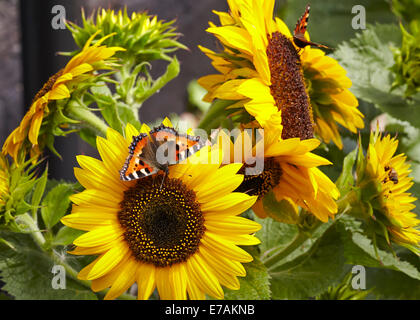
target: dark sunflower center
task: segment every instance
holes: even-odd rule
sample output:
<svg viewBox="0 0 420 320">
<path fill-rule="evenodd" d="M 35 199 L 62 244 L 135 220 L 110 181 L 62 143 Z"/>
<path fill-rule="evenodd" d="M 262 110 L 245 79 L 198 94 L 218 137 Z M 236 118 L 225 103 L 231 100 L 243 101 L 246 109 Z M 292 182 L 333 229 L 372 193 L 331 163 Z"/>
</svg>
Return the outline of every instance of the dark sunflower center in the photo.
<svg viewBox="0 0 420 320">
<path fill-rule="evenodd" d="M 63 71 L 63 69 L 62 69 L 59 71 L 48 79 L 48 80 L 43 86 L 40 91 L 36 94 L 33 100 L 33 102 L 34 102 L 41 97 L 51 90 L 57 79 L 62 75 Z"/>
<path fill-rule="evenodd" d="M 257 175 L 244 175 L 244 179 L 240 186 L 234 191 L 246 193 L 250 195 L 257 195 L 259 200 L 266 194 L 275 186 L 279 183 L 281 178 L 282 172 L 280 165 L 272 158 L 266 158 L 264 161 L 264 168 L 263 172 Z M 245 168 L 250 166 L 245 164 L 238 173 L 245 174 Z"/>
<path fill-rule="evenodd" d="M 282 136 L 283 139 L 300 137 L 298 138 L 305 139 L 313 138 L 313 123 L 312 112 L 305 86 L 304 78 L 299 55 L 292 43 L 288 38 L 279 32 L 275 32 L 268 39 L 268 46 L 266 51 L 268 58 L 269 66 L 271 74 L 271 83 L 270 90 L 278 108 L 282 113 L 282 123 L 283 127 Z"/>
<path fill-rule="evenodd" d="M 124 199 L 120 204 L 121 210 L 118 215 L 120 223 L 125 230 L 124 236 L 135 258 L 140 261 L 153 264 L 158 267 L 164 267 L 185 261 L 198 250 L 200 240 L 205 230 L 203 216 L 194 191 L 188 189 L 181 180 L 166 178 L 161 187 L 162 175 L 140 179 L 135 185 L 124 192 Z"/>
</svg>

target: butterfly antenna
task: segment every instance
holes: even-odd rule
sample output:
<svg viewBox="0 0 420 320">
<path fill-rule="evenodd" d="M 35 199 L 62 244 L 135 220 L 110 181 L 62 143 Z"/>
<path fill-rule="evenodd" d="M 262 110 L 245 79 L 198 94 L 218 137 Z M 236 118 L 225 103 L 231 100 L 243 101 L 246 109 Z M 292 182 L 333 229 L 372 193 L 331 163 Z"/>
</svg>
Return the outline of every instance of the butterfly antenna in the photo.
<svg viewBox="0 0 420 320">
<path fill-rule="evenodd" d="M 168 173 L 168 169 L 167 166 L 164 170 L 164 174 L 162 180 L 159 191 L 161 191 L 162 187 L 166 177 L 167 177 Z"/>
</svg>

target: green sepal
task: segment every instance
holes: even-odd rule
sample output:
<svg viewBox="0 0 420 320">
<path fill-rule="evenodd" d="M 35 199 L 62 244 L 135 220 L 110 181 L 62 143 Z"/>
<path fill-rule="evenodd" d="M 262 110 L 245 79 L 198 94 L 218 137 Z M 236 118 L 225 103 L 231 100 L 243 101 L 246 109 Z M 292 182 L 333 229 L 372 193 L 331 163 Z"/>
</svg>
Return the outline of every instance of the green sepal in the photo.
<svg viewBox="0 0 420 320">
<path fill-rule="evenodd" d="M 289 201 L 285 200 L 277 201 L 276 197 L 273 191 L 271 191 L 265 195 L 262 200 L 264 210 L 268 216 L 279 222 L 294 224 L 297 224 L 299 220 L 299 213 L 293 205 Z"/>
</svg>

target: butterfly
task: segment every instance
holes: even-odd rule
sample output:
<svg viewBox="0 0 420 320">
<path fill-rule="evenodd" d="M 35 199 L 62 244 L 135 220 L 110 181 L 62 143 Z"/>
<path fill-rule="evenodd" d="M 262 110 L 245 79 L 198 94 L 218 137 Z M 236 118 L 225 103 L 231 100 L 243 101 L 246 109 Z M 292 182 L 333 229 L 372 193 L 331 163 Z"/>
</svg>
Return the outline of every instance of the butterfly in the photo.
<svg viewBox="0 0 420 320">
<path fill-rule="evenodd" d="M 293 40 L 296 46 L 300 48 L 304 48 L 308 45 L 317 46 L 315 47 L 321 48 L 330 49 L 329 47 L 309 41 L 304 36 L 306 31 L 308 22 L 309 16 L 310 5 L 308 4 L 306 8 L 304 13 L 298 21 L 295 27 L 293 36 Z"/>
<path fill-rule="evenodd" d="M 165 126 L 163 124 L 146 133 L 141 133 L 133 138 L 132 142 L 129 147 L 129 154 L 120 172 L 120 179 L 124 181 L 129 181 L 138 179 L 152 175 L 162 171 L 167 175 L 169 166 L 183 161 L 207 144 L 200 141 L 200 136 L 193 136 L 179 133 L 174 128 Z M 167 155 L 164 154 L 166 149 Z"/>
</svg>

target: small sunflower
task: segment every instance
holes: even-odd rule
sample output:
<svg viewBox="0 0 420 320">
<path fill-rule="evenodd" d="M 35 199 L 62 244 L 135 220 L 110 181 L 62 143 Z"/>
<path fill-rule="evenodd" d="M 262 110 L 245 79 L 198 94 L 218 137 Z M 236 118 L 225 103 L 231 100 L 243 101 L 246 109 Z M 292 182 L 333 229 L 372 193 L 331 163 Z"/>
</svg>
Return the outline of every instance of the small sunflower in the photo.
<svg viewBox="0 0 420 320">
<path fill-rule="evenodd" d="M 398 244 L 408 248 L 420 255 L 420 222 L 415 213 L 411 212 L 415 207 L 413 203 L 417 199 L 407 192 L 413 184 L 411 176 L 409 178 L 410 168 L 410 164 L 406 162 L 406 156 L 403 154 L 394 155 L 398 146 L 398 140 L 387 135 L 383 138 L 378 130 L 375 134 L 371 133 L 371 139 L 368 149 L 365 169 L 361 171 L 357 181 L 357 186 L 360 187 L 364 198 L 368 200 L 372 208 L 369 218 L 369 222 L 382 232 L 389 242 L 391 240 Z M 358 167 L 362 166 L 359 162 Z"/>
<path fill-rule="evenodd" d="M 4 200 L 5 195 L 9 192 L 9 180 L 6 161 L 0 154 L 0 205 L 1 205 L 5 203 L 5 198 Z"/>
<path fill-rule="evenodd" d="M 32 157 L 41 153 L 38 138 L 43 120 L 50 113 L 49 106 L 50 102 L 69 98 L 72 91 L 77 83 L 79 83 L 89 77 L 88 73 L 101 68 L 106 68 L 104 61 L 114 55 L 116 51 L 123 50 L 122 48 L 101 46 L 99 45 L 111 35 L 104 37 L 91 46 L 91 43 L 98 33 L 94 33 L 86 43 L 82 50 L 69 61 L 66 66 L 54 75 L 49 78 L 40 91 L 36 94 L 28 111 L 23 118 L 20 124 L 9 136 L 6 140 L 3 146 L 2 153 L 11 155 L 16 162 L 20 151 L 27 138 L 30 141 Z"/>
<path fill-rule="evenodd" d="M 224 295 L 221 285 L 231 289 L 239 289 L 238 276 L 245 276 L 245 270 L 241 263 L 253 261 L 251 256 L 237 245 L 256 245 L 260 241 L 251 234 L 260 229 L 260 225 L 253 221 L 237 216 L 253 205 L 257 198 L 238 192 L 233 192 L 242 182 L 243 176 L 237 173 L 242 164 L 232 164 L 220 168 L 220 164 L 178 164 L 169 167 L 169 175 L 163 180 L 161 173 L 137 180 L 125 182 L 120 180 L 119 172 L 125 161 L 131 141 L 139 132 L 130 124 L 126 126 L 125 138 L 112 129 L 108 129 L 107 139 L 98 137 L 97 144 L 102 161 L 86 156 L 77 156 L 81 168 L 75 168 L 75 176 L 86 189 L 70 198 L 74 203 L 72 213 L 61 219 L 64 224 L 73 228 L 89 231 L 74 241 L 76 249 L 71 253 L 81 255 L 98 255 L 97 259 L 80 271 L 78 278 L 92 281 L 92 290 L 97 291 L 110 287 L 105 299 L 114 299 L 127 290 L 133 283 L 138 282 L 138 299 L 148 299 L 156 287 L 161 299 L 205 299 L 205 294 L 222 299 Z M 208 146 L 191 157 L 208 157 Z M 150 132 L 144 124 L 140 132 Z M 167 119 L 162 124 L 169 125 Z"/>
<path fill-rule="evenodd" d="M 309 139 L 303 140 L 296 138 L 282 139 L 279 129 L 272 128 L 264 130 L 264 139 L 257 142 L 252 149 L 252 157 L 256 158 L 263 157 L 263 171 L 256 174 L 246 174 L 245 168 L 256 168 L 251 159 L 251 153 L 242 155 L 244 165 L 239 172 L 245 174 L 243 182 L 236 191 L 245 192 L 259 197 L 253 207 L 253 211 L 261 218 L 273 215 L 265 200 L 266 196 L 273 192 L 276 201 L 280 202 L 285 201 L 289 203 L 288 207 L 292 209 L 294 218 L 289 221 L 296 224 L 299 213 L 297 207 L 301 207 L 323 222 L 327 222 L 329 218 L 333 218 L 337 211 L 337 205 L 335 201 L 339 196 L 339 192 L 335 184 L 323 173 L 319 170 L 318 166 L 332 164 L 328 160 L 310 152 L 319 146 L 320 141 L 316 139 Z M 244 130 L 234 143 L 223 133 L 219 141 L 225 150 L 226 143 L 230 144 L 230 159 L 224 158 L 223 163 L 234 162 L 238 151 L 246 150 L 252 143 L 252 137 Z M 264 154 L 258 154 L 263 150 Z"/>
<path fill-rule="evenodd" d="M 313 49 L 308 46 L 303 49 L 297 48 L 292 39 L 292 35 L 283 21 L 277 18 L 273 19 L 274 0 L 252 0 L 246 1 L 228 0 L 230 12 L 214 12 L 219 16 L 221 27 L 211 23 L 207 31 L 215 35 L 223 45 L 224 51 L 219 53 L 200 47 L 203 52 L 211 59 L 213 66 L 221 73 L 201 77 L 198 82 L 209 92 L 203 99 L 210 102 L 217 98 L 236 101 L 230 108 L 243 108 L 258 121 L 262 127 L 283 125 L 282 138 L 313 138 L 314 131 L 327 141 L 332 140 L 341 146 L 335 122 L 340 123 L 352 131 L 363 126 L 362 115 L 357 109 L 357 101 L 348 89 L 351 85 L 350 80 L 345 76 L 345 72 L 334 59 L 327 57 L 318 49 Z M 330 120 L 335 123 L 326 125 Z"/>
</svg>

